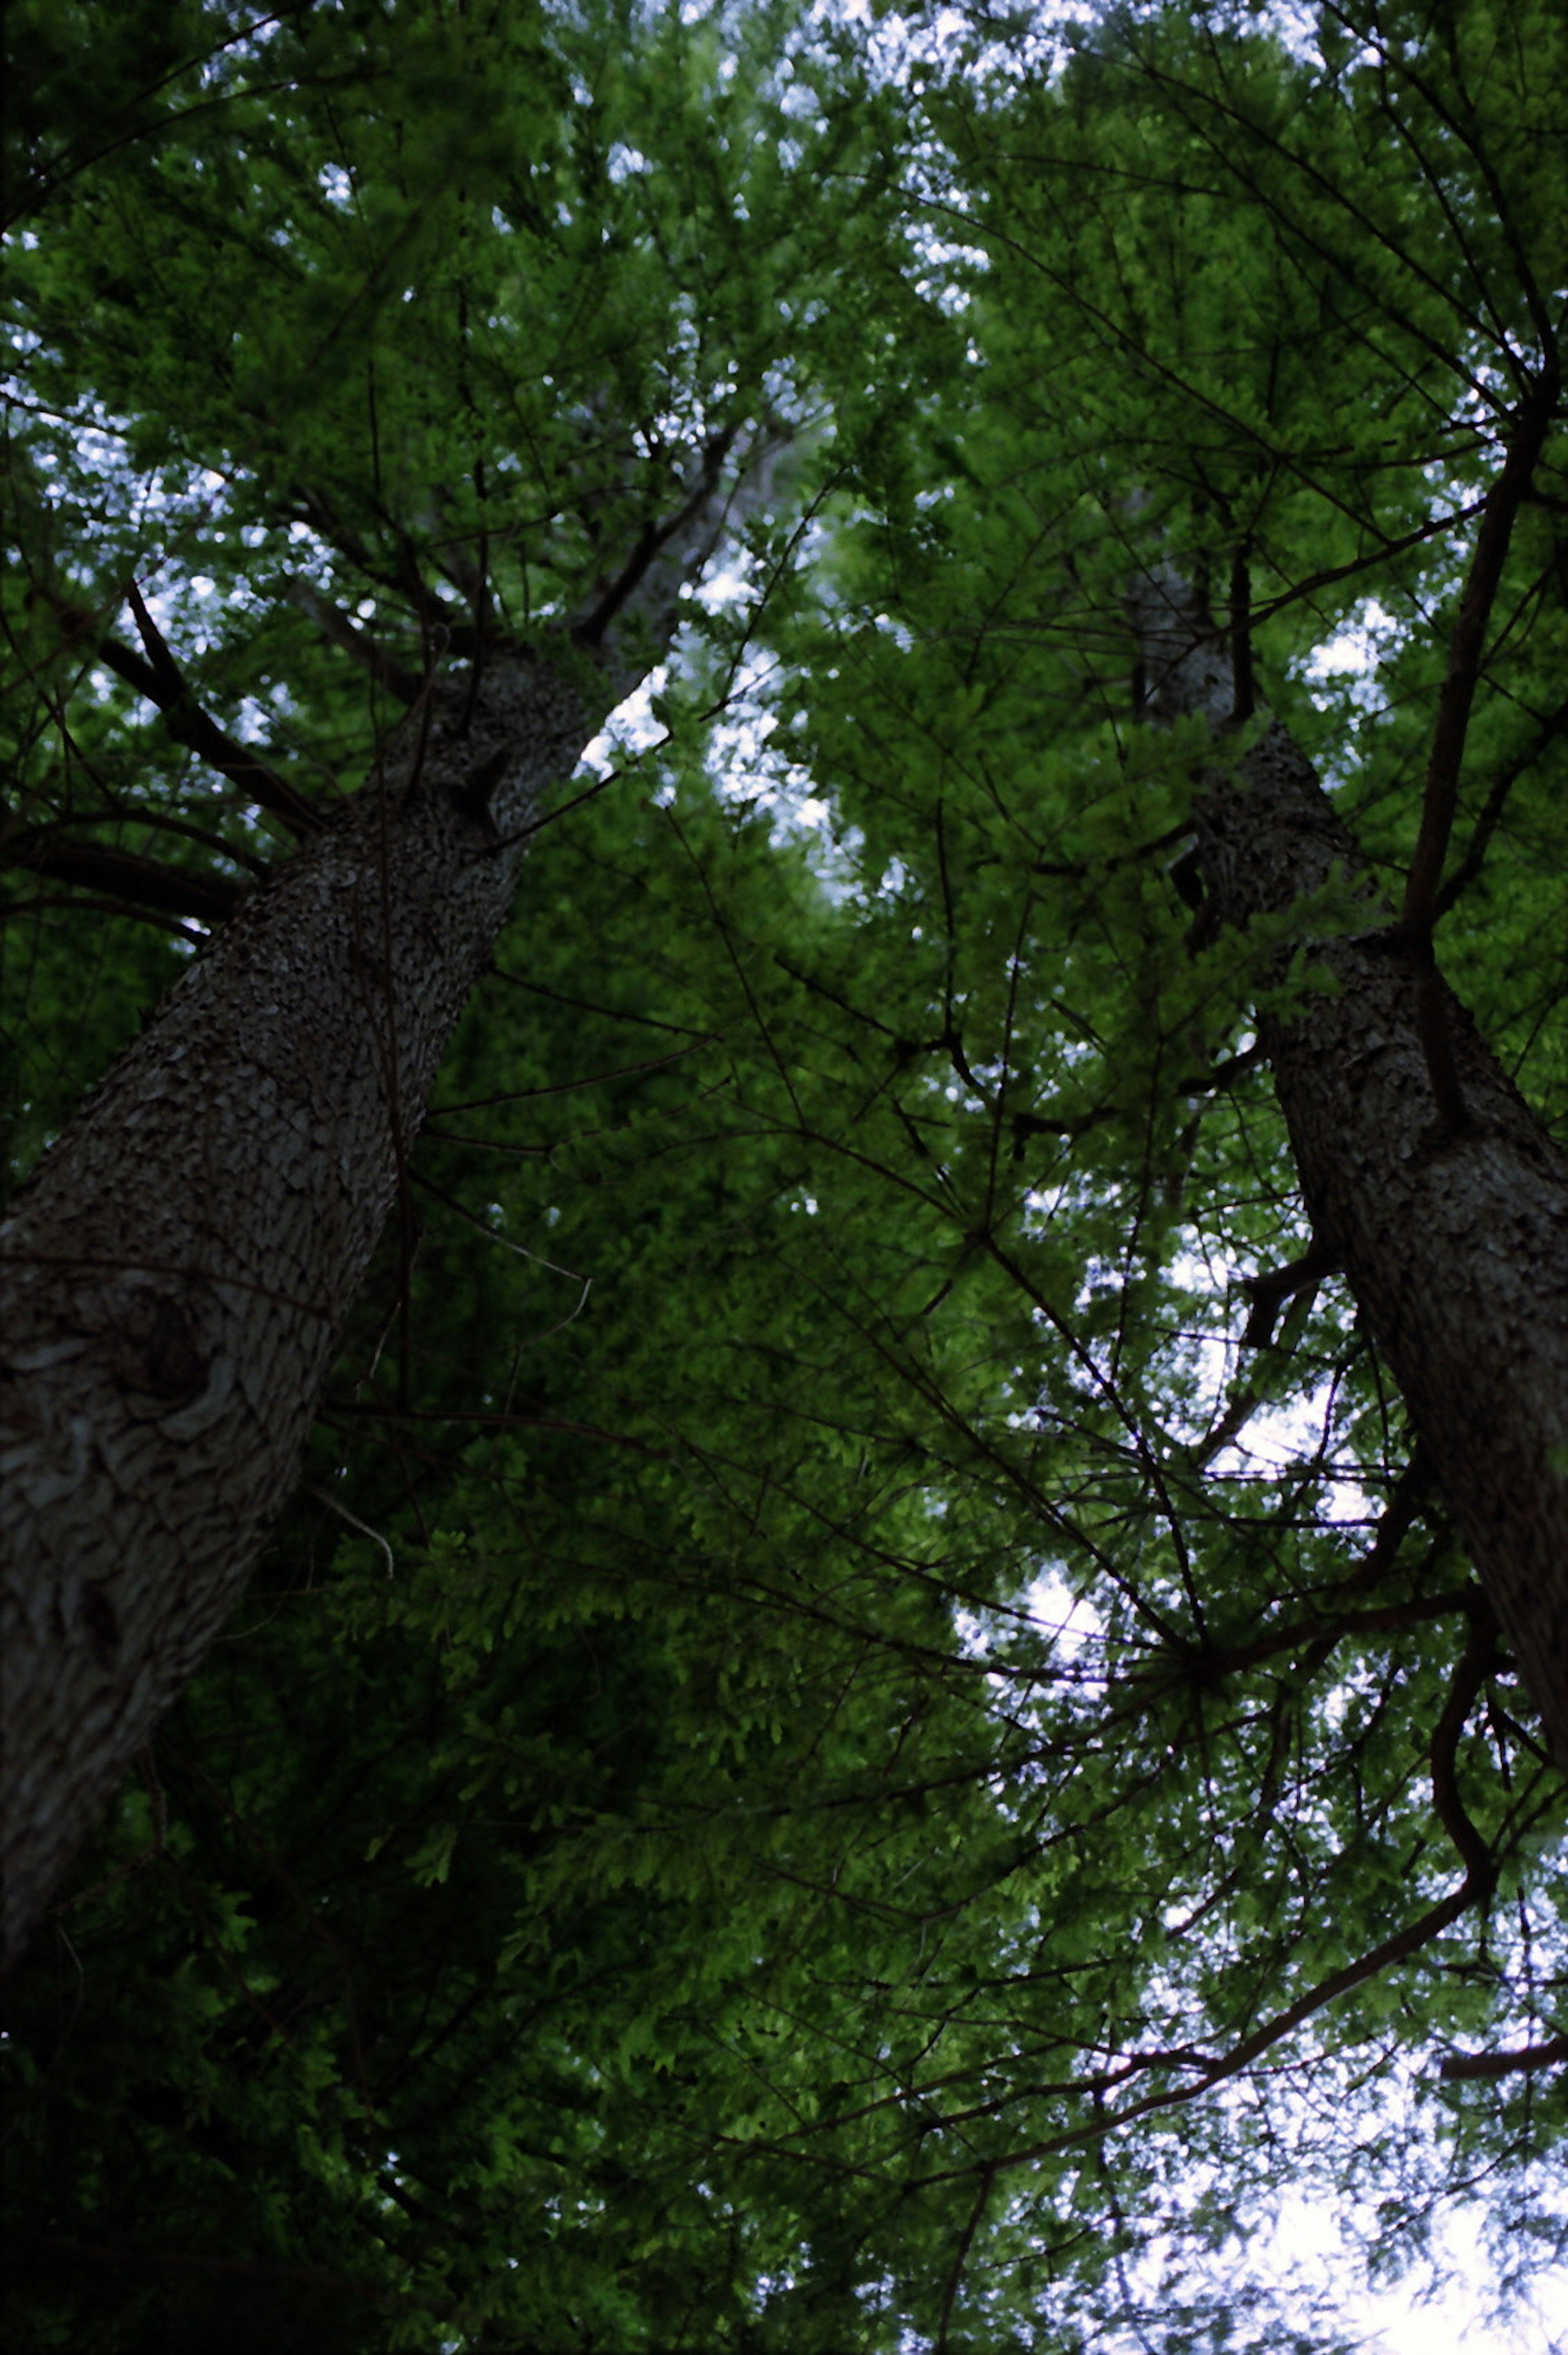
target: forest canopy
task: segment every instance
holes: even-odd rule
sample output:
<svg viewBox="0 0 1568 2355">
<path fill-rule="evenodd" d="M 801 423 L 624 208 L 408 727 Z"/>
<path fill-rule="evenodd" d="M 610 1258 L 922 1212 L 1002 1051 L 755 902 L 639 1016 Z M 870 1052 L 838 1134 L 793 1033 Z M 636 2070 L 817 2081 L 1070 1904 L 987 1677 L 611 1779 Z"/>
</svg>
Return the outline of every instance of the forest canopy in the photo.
<svg viewBox="0 0 1568 2355">
<path fill-rule="evenodd" d="M 1470 1149 L 1486 1050 L 1543 1172 L 1568 1142 L 1562 254 L 1568 220 L 1563 22 L 1546 0 L 885 14 L 730 0 L 65 6 L 12 0 L 4 154 L 5 410 L 0 807 L 5 1185 L 24 1221 L 91 1092 L 318 862 L 415 813 L 423 759 L 507 677 L 556 717 L 522 816 L 500 754 L 467 777 L 458 874 L 517 873 L 423 1106 L 393 1104 L 393 1208 L 300 1420 L 309 1439 L 241 1601 L 144 1739 L 7 1983 L 5 2319 L 16 2345 L 96 2350 L 962 2350 L 1348 2347 L 1338 2280 L 1278 2281 L 1247 2247 L 1294 2194 L 1328 2201 L 1382 2280 L 1420 2266 L 1453 2203 L 1480 2202 L 1504 2302 L 1562 2265 L 1568 2004 L 1563 1771 L 1543 1696 L 1368 1264 L 1337 1240 L 1316 1152 L 1366 1193 L 1351 1092 L 1307 1141 L 1282 1074 L 1314 1053 L 1332 1108 L 1360 973 L 1409 962 L 1410 1070 L 1432 1076 L 1413 1185 Z M 1317 778 L 1336 854 L 1308 890 L 1287 860 L 1237 914 L 1262 762 L 1287 744 Z M 1520 1362 L 1562 1365 L 1561 1281 L 1509 1225 L 1430 1246 L 1435 1292 L 1539 1296 Z M 1148 583 L 1201 623 L 1219 731 L 1138 618 Z M 147 1118 L 220 1116 L 216 1074 Z M 1541 1525 L 1562 1528 L 1563 1450 L 1541 1459 Z M 87 1611 L 105 1680 L 117 1642 L 118 1594 Z M 1416 1192 L 1379 1206 L 1394 1231 L 1430 1224 Z M 1474 1453 L 1503 1449 L 1477 1373 Z"/>
</svg>

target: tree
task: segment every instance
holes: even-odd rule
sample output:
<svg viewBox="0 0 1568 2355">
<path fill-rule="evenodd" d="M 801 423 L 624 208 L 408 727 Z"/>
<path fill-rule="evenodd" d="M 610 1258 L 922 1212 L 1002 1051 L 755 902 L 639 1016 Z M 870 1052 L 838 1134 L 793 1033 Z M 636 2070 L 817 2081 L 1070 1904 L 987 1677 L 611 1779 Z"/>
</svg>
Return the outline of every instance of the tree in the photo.
<svg viewBox="0 0 1568 2355">
<path fill-rule="evenodd" d="M 773 329 L 733 335 L 709 314 L 683 366 L 680 334 L 713 198 L 676 195 L 668 242 L 654 219 L 627 269 L 593 268 L 614 334 L 636 321 L 641 350 L 568 354 L 571 373 L 540 372 L 549 421 L 516 419 L 542 514 L 524 527 L 508 480 L 523 458 L 489 456 L 478 401 L 491 397 L 535 292 L 517 248 L 537 242 L 547 278 L 584 228 L 561 181 L 650 171 L 618 138 L 613 101 L 574 158 L 551 85 L 567 69 L 538 23 L 448 35 L 417 13 L 387 22 L 380 59 L 315 19 L 279 30 L 237 73 L 220 48 L 192 59 L 223 97 L 217 136 L 169 152 L 141 133 L 149 186 L 109 182 L 123 243 L 39 247 L 38 314 L 87 286 L 112 346 L 101 389 L 142 399 L 161 357 L 187 381 L 190 282 L 174 286 L 164 356 L 144 279 L 155 242 L 190 219 L 195 175 L 216 396 L 193 428 L 207 458 L 214 431 L 247 445 L 243 472 L 271 475 L 256 512 L 302 529 L 421 632 L 419 662 L 398 666 L 305 576 L 284 587 L 409 709 L 357 796 L 326 816 L 204 709 L 138 588 L 81 583 L 61 569 L 21 434 L 11 465 L 30 579 L 71 663 L 97 660 L 162 714 L 170 735 L 305 846 L 265 890 L 252 891 L 61 1142 L 8 1223 L 11 1770 L 5 1813 L 6 1953 L 15 1953 L 101 1802 L 229 1613 L 296 1472 L 306 1430 L 449 1035 L 491 951 L 551 785 L 568 775 L 609 712 L 660 657 L 764 438 Z M 77 805 L 50 780 L 12 852 L 22 868 L 142 897 L 202 917 L 240 897 L 219 881 L 157 878 L 139 854 L 83 845 Z M 443 375 L 381 395 L 375 374 L 399 294 L 442 314 Z M 642 65 L 677 87 L 639 137 L 685 140 L 711 67 L 675 28 Z M 788 175 L 747 172 L 763 253 L 777 240 Z M 285 289 L 259 321 L 250 272 L 271 216 Z M 469 481 L 448 486 L 453 449 L 414 454 L 457 400 Z M 310 221 L 281 212 L 276 176 L 325 189 Z M 310 432 L 331 436 L 330 487 L 311 481 Z M 264 131 L 273 180 L 234 140 Z M 810 168 L 833 162 L 834 136 L 818 119 Z M 141 648 L 106 627 L 124 596 Z M 352 53 L 356 124 L 336 89 Z M 64 168 L 46 146 L 32 176 L 58 180 Z M 763 136 L 763 118 L 731 109 L 745 138 Z M 485 504 L 499 495 L 508 521 L 493 536 Z M 357 428 L 362 473 L 337 463 Z M 218 195 L 235 203 L 239 230 L 210 209 Z M 280 135 L 279 81 L 296 115 Z M 327 373 L 337 397 L 301 389 Z"/>
<path fill-rule="evenodd" d="M 1428 1121 L 1446 1045 L 1473 1118 L 1479 1052 L 1458 1017 L 1427 1023 L 1422 957 L 1434 911 L 1446 967 L 1544 1125 L 1561 1124 L 1561 890 L 1544 847 L 1562 735 L 1552 655 L 1562 634 L 1549 337 L 1530 342 L 1555 186 L 1515 55 L 1475 5 L 1441 33 L 1325 16 L 1315 59 L 1248 27 L 1125 11 L 1048 76 L 1024 31 L 904 63 L 924 112 L 896 138 L 873 80 L 824 48 L 822 133 L 918 192 L 902 243 L 809 159 L 769 208 L 693 202 L 725 150 L 725 110 L 785 104 L 786 27 L 728 23 L 714 47 L 650 27 L 645 72 L 590 21 L 539 28 L 562 79 L 531 122 L 533 316 L 568 320 L 549 373 L 576 369 L 504 493 L 517 347 L 490 347 L 511 247 L 471 226 L 507 166 L 472 157 L 473 24 L 454 39 L 403 11 L 357 134 L 418 308 L 459 321 L 449 340 L 410 334 L 356 272 L 299 270 L 330 348 L 366 336 L 374 431 L 346 368 L 285 387 L 244 349 L 268 228 L 304 250 L 300 155 L 347 154 L 336 18 L 300 19 L 245 59 L 290 91 L 219 202 L 189 186 L 238 153 L 233 110 L 122 232 L 133 254 L 161 244 L 166 201 L 204 247 L 222 362 L 173 336 L 115 355 L 116 306 L 134 277 L 88 196 L 38 218 L 40 407 L 77 372 L 146 437 L 175 430 L 228 474 L 200 577 L 241 591 L 222 636 L 193 585 L 123 642 L 115 586 L 133 570 L 112 468 L 81 466 L 95 531 L 53 549 L 35 485 L 66 460 L 35 422 L 12 470 L 33 602 L 10 602 L 54 734 L 17 730 L 21 916 L 36 1022 L 54 1005 L 99 1053 L 147 960 L 106 924 L 105 996 L 80 976 L 83 898 L 135 885 L 166 921 L 205 920 L 266 822 L 243 694 L 284 673 L 280 725 L 347 767 L 366 732 L 337 665 L 356 621 L 432 711 L 425 775 L 443 778 L 436 634 L 473 675 L 518 616 L 607 613 L 608 570 L 629 591 L 641 530 L 688 502 L 650 389 L 690 318 L 687 445 L 830 403 L 798 457 L 804 534 L 763 513 L 750 527 L 752 594 L 709 615 L 661 709 L 668 741 L 531 837 L 527 887 L 440 1080 L 429 1133 L 382 1161 L 402 1206 L 351 1316 L 306 1479 L 254 1588 L 255 1609 L 188 1687 L 40 1949 L 15 1980 L 31 2253 L 13 2296 L 38 2343 L 950 2346 L 1079 2344 L 1096 2323 L 1339 2343 L 1299 2301 L 1275 2317 L 1203 2271 L 1234 2223 L 1237 2169 L 1389 2207 L 1396 2249 L 1429 2199 L 1487 2166 L 1516 2254 L 1562 2223 L 1542 2177 L 1562 2099 L 1561 1790 L 1513 1684 L 1531 1665 L 1378 1294 L 1341 1140 L 1290 1101 L 1292 1058 L 1310 1075 L 1315 1044 L 1368 1018 L 1401 1026 L 1400 1071 Z M 1302 875 L 1255 823 L 1260 771 L 1299 760 L 1249 721 L 1247 678 L 1327 778 L 1372 873 L 1416 868 L 1403 932 L 1385 947 L 1355 873 Z M 462 760 L 438 821 L 485 878 L 511 826 Z M 1369 617 L 1383 636 L 1384 701 L 1315 684 L 1307 657 Z M 137 739 L 127 687 L 234 790 L 215 827 L 210 794 Z M 264 600 L 247 536 L 299 527 L 313 577 Z M 73 1073 L 25 1070 L 18 1155 L 57 1124 Z M 869 340 L 813 317 L 829 262 L 868 286 Z M 92 614 L 99 677 L 60 724 L 59 645 Z M 235 258 L 227 311 L 212 255 L 253 182 L 262 236 Z M 475 474 L 455 481 L 421 419 L 475 422 Z M 1507 419 L 1535 400 L 1540 447 L 1499 477 Z M 1402 2120 L 1375 2092 L 1418 2055 L 1428 2098 Z M 1182 715 L 1189 648 L 1234 722 Z M 742 677 L 776 724 L 713 739 Z M 89 273 L 95 364 L 58 349 Z M 1455 770 L 1456 600 L 1475 657 Z M 1498 552 L 1486 596 L 1464 595 L 1477 517 Z M 554 517 L 543 555 L 508 538 L 529 500 Z M 567 660 L 562 699 L 596 690 L 591 646 Z M 816 792 L 832 847 L 782 820 Z M 1445 881 L 1445 796 L 1470 830 Z M 587 131 L 563 92 L 580 72 L 601 111 Z M 516 54 L 485 58 L 486 91 L 514 88 Z M 1338 1286 L 1325 1240 L 1347 1254 L 1357 1299 Z"/>
</svg>

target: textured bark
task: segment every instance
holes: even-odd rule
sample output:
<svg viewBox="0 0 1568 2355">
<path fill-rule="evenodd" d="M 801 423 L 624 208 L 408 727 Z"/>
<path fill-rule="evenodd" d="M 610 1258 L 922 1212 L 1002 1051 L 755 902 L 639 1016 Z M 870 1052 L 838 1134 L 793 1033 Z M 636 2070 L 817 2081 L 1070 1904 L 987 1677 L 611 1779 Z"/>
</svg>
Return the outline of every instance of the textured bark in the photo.
<svg viewBox="0 0 1568 2355">
<path fill-rule="evenodd" d="M 213 940 L 57 1143 L 0 1228 L 0 1964 L 19 1953 L 95 1815 L 231 1611 L 289 1492 L 346 1316 L 391 1202 L 443 1051 L 510 907 L 530 826 L 549 789 L 569 776 L 604 718 L 667 650 L 686 591 L 738 513 L 764 496 L 782 433 L 719 432 L 665 478 L 672 500 L 546 653 L 495 638 L 478 666 L 431 683 L 363 788 Z"/>
<path fill-rule="evenodd" d="M 1419 947 L 1413 949 L 1367 889 L 1364 929 L 1312 942 L 1312 963 L 1332 975 L 1332 989 L 1305 991 L 1285 1015 L 1264 1013 L 1258 1021 L 1317 1241 L 1341 1263 L 1371 1331 L 1392 1369 L 1561 1764 L 1568 1770 L 1568 1165 Z M 1232 773 L 1209 779 L 1193 815 L 1202 878 L 1218 922 L 1235 928 L 1288 909 L 1339 875 L 1362 872 L 1355 846 L 1309 762 L 1276 721 Z M 1203 713 L 1218 731 L 1230 723 L 1234 691 L 1228 649 L 1183 582 L 1170 573 L 1145 581 L 1133 605 L 1159 714 Z M 1457 1124 L 1438 1109 L 1426 1033 L 1440 1022 L 1462 1102 Z"/>
<path fill-rule="evenodd" d="M 494 651 L 474 694 L 459 677 L 409 719 L 368 787 L 213 940 L 55 1146 L 0 1230 L 0 1543 L 4 1563 L 5 1949 L 16 1954 L 94 1814 L 222 1625 L 296 1476 L 302 1449 L 348 1306 L 390 1204 L 442 1052 L 510 905 L 523 849 L 518 837 L 546 788 L 570 773 L 601 718 L 563 678 L 523 652 Z M 483 812 L 465 789 L 489 764 L 494 790 Z"/>
</svg>

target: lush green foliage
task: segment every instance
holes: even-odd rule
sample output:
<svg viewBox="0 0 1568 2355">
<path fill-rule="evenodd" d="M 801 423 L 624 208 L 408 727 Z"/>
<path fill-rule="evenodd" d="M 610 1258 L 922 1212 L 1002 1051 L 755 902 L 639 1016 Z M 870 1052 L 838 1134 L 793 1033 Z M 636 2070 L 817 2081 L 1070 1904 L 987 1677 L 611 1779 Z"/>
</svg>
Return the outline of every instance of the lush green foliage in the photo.
<svg viewBox="0 0 1568 2355">
<path fill-rule="evenodd" d="M 33 96 L 7 128 L 9 461 L 6 1001 L 8 1152 L 18 1177 L 192 946 L 42 859 L 84 839 L 230 886 L 280 849 L 272 824 L 196 763 L 94 652 L 138 576 L 206 707 L 318 796 L 355 785 L 387 713 L 283 587 L 304 571 L 417 665 L 433 654 L 429 591 L 475 546 L 507 626 L 548 625 L 657 502 L 681 437 L 765 417 L 795 438 L 725 594 L 699 602 L 650 735 L 541 830 L 496 970 L 470 1011 L 321 1420 L 309 1476 L 236 1623 L 146 1758 L 13 1996 L 11 2311 L 18 2343 L 82 2348 L 1080 2349 L 1119 2323 L 1149 2345 L 1339 2345 L 1305 2286 L 1271 2305 L 1238 2243 L 1288 2186 L 1375 2204 L 1385 2264 L 1417 2249 L 1445 2194 L 1485 2178 L 1510 2278 L 1562 2253 L 1550 2172 L 1568 2100 L 1562 2072 L 1440 2083 L 1442 2051 L 1536 2042 L 1568 2024 L 1561 1803 L 1426 1466 L 1342 1290 L 1300 1295 L 1272 1348 L 1240 1352 L 1243 1279 L 1301 1247 L 1288 1146 L 1248 1038 L 1261 943 L 1197 942 L 1177 890 L 1192 743 L 1138 725 L 1121 598 L 1139 557 L 1170 549 L 1246 603 L 1260 689 L 1313 750 L 1376 866 L 1407 861 L 1470 513 L 1551 325 L 1566 157 L 1549 8 L 1323 10 L 1310 51 L 1253 16 L 1121 9 L 1058 49 L 1025 26 L 927 43 L 897 21 L 862 41 L 781 10 L 474 9 L 363 0 L 244 23 L 233 9 L 10 10 Z M 1471 737 L 1442 955 L 1546 1122 L 1566 1124 L 1560 447 L 1516 530 Z M 1450 1922 L 1456 1806 L 1498 1859 L 1497 1895 Z M 1314 653 L 1357 627 L 1377 640 L 1376 674 L 1314 670 Z"/>
</svg>

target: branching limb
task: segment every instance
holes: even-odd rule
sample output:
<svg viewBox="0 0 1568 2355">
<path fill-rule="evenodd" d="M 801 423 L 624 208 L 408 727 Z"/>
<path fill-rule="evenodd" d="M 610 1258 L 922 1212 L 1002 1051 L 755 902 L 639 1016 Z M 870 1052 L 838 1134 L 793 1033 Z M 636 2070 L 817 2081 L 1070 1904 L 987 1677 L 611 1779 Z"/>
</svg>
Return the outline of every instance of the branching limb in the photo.
<svg viewBox="0 0 1568 2355">
<path fill-rule="evenodd" d="M 63 894 L 49 892 L 7 900 L 0 911 L 6 923 L 28 914 L 66 911 L 116 916 L 133 915 L 154 929 L 199 948 L 207 936 L 187 921 L 157 912 L 140 903 L 103 896 L 69 891 Z"/>
<path fill-rule="evenodd" d="M 424 687 L 420 676 L 397 661 L 383 646 L 304 575 L 290 575 L 279 583 L 283 596 L 302 613 L 325 637 L 348 654 L 380 686 L 408 707 L 415 704 Z"/>
<path fill-rule="evenodd" d="M 656 559 L 674 543 L 683 547 L 691 524 L 704 521 L 722 482 L 727 459 L 735 439 L 734 428 L 709 438 L 699 453 L 696 482 L 683 504 L 662 521 L 647 525 L 625 560 L 586 613 L 574 624 L 572 634 L 578 643 L 596 649 L 603 644 L 613 623 L 635 602 L 643 603 L 652 585 Z M 687 567 L 681 565 L 681 579 L 687 578 Z"/>
<path fill-rule="evenodd" d="M 1438 2074 L 1444 2082 L 1494 2080 L 1509 2075 L 1568 2063 L 1568 2034 L 1557 2034 L 1539 2044 L 1488 2053 L 1448 2055 L 1440 2064 Z"/>
<path fill-rule="evenodd" d="M 1242 1346 L 1250 1348 L 1266 1348 L 1272 1341 L 1275 1318 L 1284 1301 L 1341 1269 L 1341 1255 L 1327 1243 L 1315 1239 L 1305 1253 L 1283 1266 L 1243 1279 L 1240 1287 L 1252 1303 L 1242 1337 Z"/>
<path fill-rule="evenodd" d="M 1458 1664 L 1432 1745 L 1433 1796 L 1435 1808 L 1466 1868 L 1460 1884 L 1405 1926 L 1317 1984 L 1221 2054 L 1194 2051 L 1166 2057 L 1199 2073 L 1188 2082 L 1143 2095 L 1114 2110 L 1101 2107 L 1093 2122 L 1052 2136 L 987 2163 L 994 2175 L 1069 2149 L 1092 2145 L 1141 2118 L 1189 2104 L 1237 2075 L 1325 2007 L 1420 1950 L 1490 1895 L 1498 1879 L 1496 1860 L 1459 1799 L 1454 1766 L 1459 1737 L 1495 1660 L 1496 1623 L 1478 1594 L 1471 1609 L 1471 1636 Z M 968 2169 L 944 2169 L 927 2180 L 945 2180 L 970 2172 Z"/>
<path fill-rule="evenodd" d="M 1443 917 L 1480 873 L 1489 843 L 1500 821 L 1513 786 L 1568 724 L 1568 699 L 1566 696 L 1548 716 L 1524 749 L 1495 776 L 1463 858 L 1437 892 L 1434 905 L 1434 919 Z"/>
<path fill-rule="evenodd" d="M 208 925 L 224 922 L 247 896 L 247 887 L 229 878 L 184 869 L 108 845 L 56 837 L 51 830 L 36 830 L 12 837 L 0 849 L 0 864 L 59 880 L 144 909 L 193 919 Z"/>
<path fill-rule="evenodd" d="M 1541 374 L 1516 411 L 1502 469 L 1486 499 L 1451 643 L 1447 670 L 1442 686 L 1424 783 L 1421 824 L 1408 877 L 1398 932 L 1415 962 L 1418 1025 L 1440 1119 L 1449 1133 L 1462 1132 L 1468 1119 L 1457 1072 L 1444 995 L 1431 950 L 1444 864 L 1455 818 L 1467 736 L 1489 621 L 1519 509 L 1531 486 L 1560 399 L 1561 384 L 1555 361 L 1550 355 Z"/>
<path fill-rule="evenodd" d="M 1365 1555 L 1353 1567 L 1350 1580 L 1356 1587 L 1364 1588 L 1377 1584 L 1392 1566 L 1406 1536 L 1433 1488 L 1431 1461 L 1418 1443 L 1394 1482 Z"/>
<path fill-rule="evenodd" d="M 1085 2147 L 1144 2117 L 1190 2104 L 1250 2068 L 1254 2062 L 1330 2003 L 1419 1951 L 1456 1922 L 1490 1889 L 1490 1875 L 1483 1885 L 1467 1873 L 1456 1888 L 1386 1939 L 1323 1980 L 1222 2054 L 1154 2054 L 1136 2056 L 1145 2065 L 1177 2065 L 1200 2072 L 1188 2082 L 1143 2095 L 1085 2124 L 1014 2149 L 988 2163 L 995 2173 L 1009 2171 L 1074 2147 Z M 971 2173 L 969 2167 L 939 2169 L 923 2180 L 934 2183 Z"/>
<path fill-rule="evenodd" d="M 398 548 L 397 561 L 389 568 L 347 520 L 340 517 L 324 494 L 307 489 L 299 493 L 300 518 L 368 579 L 391 591 L 407 602 L 424 633 L 445 632 L 445 643 L 457 644 L 459 626 L 457 612 L 434 591 L 423 577 L 413 544 L 396 524 L 392 524 Z"/>
<path fill-rule="evenodd" d="M 159 709 L 168 735 L 236 785 L 247 799 L 276 817 L 298 838 L 318 830 L 321 815 L 254 751 L 226 734 L 197 704 L 133 581 L 126 593 L 145 650 L 144 657 L 100 632 L 94 617 L 61 603 L 60 615 L 73 632 L 90 639 L 103 664 Z"/>
<path fill-rule="evenodd" d="M 624 564 L 571 627 L 573 641 L 594 653 L 614 680 L 634 684 L 646 666 L 635 642 L 640 637 L 659 645 L 667 643 L 677 614 L 680 590 L 695 579 L 736 517 L 765 496 L 773 461 L 789 436 L 770 421 L 742 443 L 742 430 L 732 425 L 709 437 L 696 454 L 695 473 L 687 479 L 687 496 L 669 516 L 646 527 Z"/>
<path fill-rule="evenodd" d="M 1472 1587 L 1452 1589 L 1413 1601 L 1337 1613 L 1328 1617 L 1298 1622 L 1272 1630 L 1249 1644 L 1210 1647 L 1191 1657 L 1208 1679 L 1241 1672 L 1277 1657 L 1307 1654 L 1327 1645 L 1330 1650 L 1343 1639 L 1399 1631 L 1459 1614 L 1474 1607 L 1477 1592 Z"/>
<path fill-rule="evenodd" d="M 1431 1754 L 1434 1807 L 1466 1870 L 1467 1882 L 1479 1894 L 1489 1894 L 1497 1876 L 1497 1864 L 1490 1849 L 1463 1804 L 1456 1775 L 1457 1744 L 1474 1704 L 1497 1663 L 1498 1624 L 1482 1591 L 1476 1588 L 1469 1602 L 1470 1631 L 1434 1736 Z"/>
<path fill-rule="evenodd" d="M 990 2169 L 983 2166 L 974 2202 L 955 2252 L 945 2287 L 935 2342 L 936 2355 L 945 2355 L 951 2345 L 950 2331 L 952 2318 L 970 2249 L 989 2203 L 994 2178 Z"/>
</svg>

